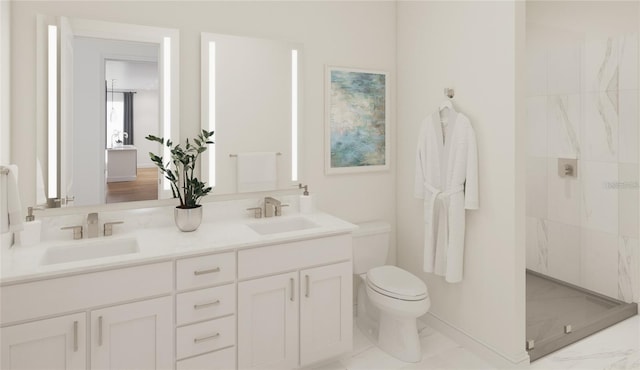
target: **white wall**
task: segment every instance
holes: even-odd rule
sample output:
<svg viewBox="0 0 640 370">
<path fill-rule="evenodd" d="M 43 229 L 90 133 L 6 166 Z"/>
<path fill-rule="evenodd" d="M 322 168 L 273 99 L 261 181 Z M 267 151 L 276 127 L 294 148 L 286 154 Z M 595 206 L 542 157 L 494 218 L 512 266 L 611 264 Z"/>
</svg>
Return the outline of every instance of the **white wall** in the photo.
<svg viewBox="0 0 640 370">
<path fill-rule="evenodd" d="M 159 135 L 159 111 L 158 106 L 159 98 L 159 94 L 158 90 L 138 90 L 134 97 L 134 144 L 137 148 L 137 164 L 138 168 L 145 167 L 154 167 L 155 165 L 151 161 L 148 152 L 158 152 L 158 148 L 156 144 L 145 139 L 147 135 L 153 133 L 157 136 Z"/>
<path fill-rule="evenodd" d="M 303 173 L 302 181 L 310 185 L 310 191 L 315 197 L 319 208 L 354 222 L 376 219 L 383 219 L 395 224 L 395 157 L 391 158 L 391 171 L 367 174 L 325 176 L 323 148 L 324 122 L 324 65 L 328 64 L 389 71 L 393 83 L 395 63 L 396 2 L 242 2 L 67 2 L 46 1 L 42 2 L 13 2 L 11 59 L 13 64 L 12 75 L 15 79 L 11 91 L 14 122 L 12 136 L 12 142 L 29 142 L 36 133 L 36 119 L 32 101 L 35 94 L 35 17 L 36 13 L 174 28 L 180 29 L 180 89 L 181 138 L 196 136 L 200 125 L 200 32 L 223 33 L 296 42 L 304 44 L 302 140 L 301 146 Z M 35 152 L 33 147 L 13 145 L 12 154 L 23 170 L 22 184 L 25 207 L 35 202 Z M 395 111 L 393 105 L 390 112 L 392 121 L 391 142 L 395 133 Z"/>
<path fill-rule="evenodd" d="M 398 214 L 398 264 L 426 280 L 431 300 L 430 313 L 453 328 L 457 332 L 471 337 L 511 363 L 528 363 L 528 358 L 524 348 L 525 338 L 524 222 L 524 190 L 523 153 L 518 144 L 522 141 L 521 73 L 524 36 L 521 28 L 524 23 L 524 8 L 516 2 L 398 2 L 398 167 L 397 190 Z M 464 270 L 464 280 L 457 284 L 446 283 L 443 278 L 423 273 L 423 206 L 421 201 L 413 198 L 413 189 L 416 141 L 422 119 L 435 110 L 444 98 L 444 87 L 455 88 L 454 106 L 469 117 L 476 132 L 479 158 L 479 186 L 480 210 L 467 212 Z"/>
<path fill-rule="evenodd" d="M 639 23 L 640 2 L 528 2 L 527 7 L 527 128 L 529 135 L 527 150 L 527 268 L 627 302 L 640 301 L 640 261 L 638 189 L 639 143 Z M 578 174 L 576 178 L 561 178 L 557 173 L 557 158 L 578 158 Z M 575 139 L 571 140 L 566 127 L 572 127 Z M 566 21 L 566 14 L 571 14 L 571 22 Z"/>
<path fill-rule="evenodd" d="M 10 27 L 11 21 L 10 17 L 11 3 L 7 1 L 1 1 L 0 4 L 0 163 L 9 163 L 10 159 L 10 68 Z"/>
</svg>

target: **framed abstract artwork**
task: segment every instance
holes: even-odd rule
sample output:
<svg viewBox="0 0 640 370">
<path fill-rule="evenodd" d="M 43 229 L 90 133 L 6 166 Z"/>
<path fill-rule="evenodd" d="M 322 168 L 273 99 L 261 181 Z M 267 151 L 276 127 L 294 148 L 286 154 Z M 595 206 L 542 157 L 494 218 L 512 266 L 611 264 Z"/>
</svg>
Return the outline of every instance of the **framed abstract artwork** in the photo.
<svg viewBox="0 0 640 370">
<path fill-rule="evenodd" d="M 390 148 L 389 131 L 389 84 L 387 72 L 327 66 L 325 96 L 326 107 L 325 138 L 325 170 L 327 174 L 334 174 L 388 170 Z"/>
</svg>

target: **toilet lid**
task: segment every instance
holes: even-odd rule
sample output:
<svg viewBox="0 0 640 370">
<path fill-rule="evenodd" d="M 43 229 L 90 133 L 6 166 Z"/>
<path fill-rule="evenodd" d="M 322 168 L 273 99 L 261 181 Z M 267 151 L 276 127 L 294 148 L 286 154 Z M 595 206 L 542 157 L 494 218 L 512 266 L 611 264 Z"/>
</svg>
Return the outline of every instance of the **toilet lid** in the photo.
<svg viewBox="0 0 640 370">
<path fill-rule="evenodd" d="M 394 266 L 387 265 L 374 268 L 368 271 L 367 276 L 367 284 L 373 289 L 382 294 L 395 298 L 406 300 L 421 300 L 427 297 L 427 288 L 424 282 L 414 275 L 404 270 Z"/>
</svg>

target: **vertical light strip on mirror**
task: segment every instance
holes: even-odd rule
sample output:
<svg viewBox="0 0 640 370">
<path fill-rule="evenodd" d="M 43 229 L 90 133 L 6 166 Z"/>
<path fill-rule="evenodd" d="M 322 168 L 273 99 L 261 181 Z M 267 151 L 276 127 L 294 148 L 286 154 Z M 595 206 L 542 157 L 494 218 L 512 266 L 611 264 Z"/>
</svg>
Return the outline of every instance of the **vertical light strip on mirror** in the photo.
<svg viewBox="0 0 640 370">
<path fill-rule="evenodd" d="M 209 42 L 208 79 L 209 77 L 208 86 L 208 130 L 215 132 L 216 124 L 216 46 L 214 41 Z M 215 143 L 213 150 L 209 150 L 208 175 L 208 181 L 213 188 L 216 184 L 216 156 Z"/>
<path fill-rule="evenodd" d="M 291 147 L 292 151 L 291 164 L 291 181 L 298 181 L 298 52 L 296 49 L 292 49 L 291 54 L 291 69 L 292 73 L 291 100 Z"/>
<path fill-rule="evenodd" d="M 171 139 L 171 59 L 171 37 L 163 37 L 163 91 L 162 95 L 163 99 L 163 135 L 165 142 Z M 167 161 L 170 157 L 170 149 L 165 145 L 163 148 L 163 159 Z M 163 177 L 163 190 L 170 190 L 170 182 Z"/>
<path fill-rule="evenodd" d="M 48 191 L 47 198 L 58 198 L 58 188 L 57 190 L 58 178 L 57 174 L 58 168 L 57 156 L 58 148 L 58 105 L 57 93 L 58 87 L 57 79 L 58 61 L 58 49 L 57 26 L 53 25 L 48 25 L 48 58 L 47 87 L 48 85 L 47 99 L 48 119 L 47 117 L 48 131 Z"/>
</svg>

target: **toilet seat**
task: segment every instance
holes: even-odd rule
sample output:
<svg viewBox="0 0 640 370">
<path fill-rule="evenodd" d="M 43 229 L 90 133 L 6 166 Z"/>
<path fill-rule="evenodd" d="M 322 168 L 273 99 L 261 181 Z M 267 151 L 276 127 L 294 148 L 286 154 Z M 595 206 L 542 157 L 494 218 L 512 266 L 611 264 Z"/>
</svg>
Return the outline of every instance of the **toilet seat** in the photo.
<svg viewBox="0 0 640 370">
<path fill-rule="evenodd" d="M 419 301 L 428 297 L 427 288 L 423 281 L 418 278 L 414 275 L 406 271 L 395 266 L 386 265 L 374 268 L 367 272 L 367 285 L 373 290 L 383 295 L 393 298 L 408 301 Z"/>
</svg>

